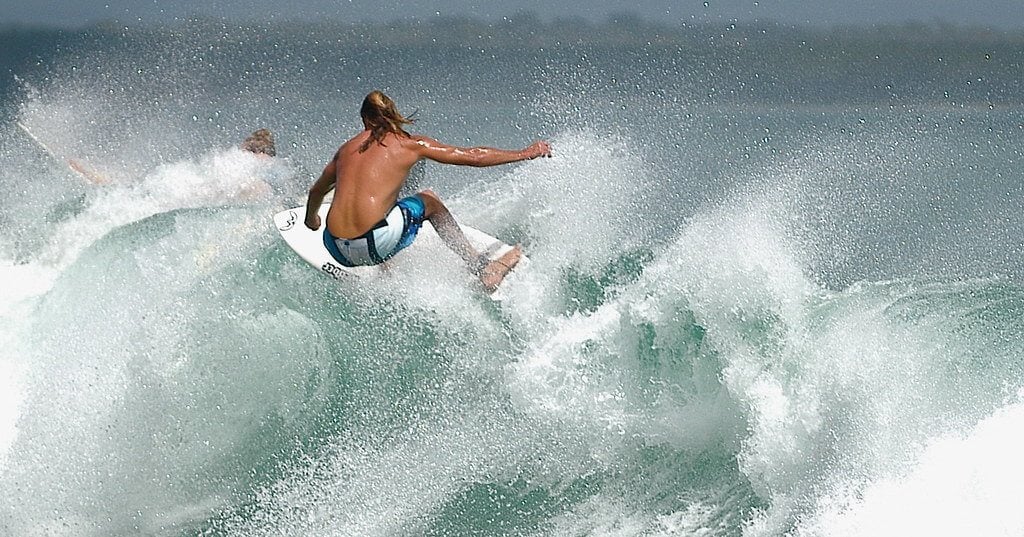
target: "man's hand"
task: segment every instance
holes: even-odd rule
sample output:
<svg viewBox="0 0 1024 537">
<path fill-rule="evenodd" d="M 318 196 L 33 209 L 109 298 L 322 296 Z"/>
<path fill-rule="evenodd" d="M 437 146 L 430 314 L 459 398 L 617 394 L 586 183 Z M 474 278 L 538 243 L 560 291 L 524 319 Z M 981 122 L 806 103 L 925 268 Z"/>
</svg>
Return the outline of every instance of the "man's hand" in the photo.
<svg viewBox="0 0 1024 537">
<path fill-rule="evenodd" d="M 307 217 L 305 220 L 305 225 L 310 229 L 314 231 L 318 230 L 321 224 L 321 220 L 318 214 L 313 214 L 312 217 Z"/>
<path fill-rule="evenodd" d="M 529 146 L 526 151 L 529 159 L 534 159 L 540 157 L 551 157 L 551 150 L 550 145 L 547 141 L 538 141 Z"/>
</svg>

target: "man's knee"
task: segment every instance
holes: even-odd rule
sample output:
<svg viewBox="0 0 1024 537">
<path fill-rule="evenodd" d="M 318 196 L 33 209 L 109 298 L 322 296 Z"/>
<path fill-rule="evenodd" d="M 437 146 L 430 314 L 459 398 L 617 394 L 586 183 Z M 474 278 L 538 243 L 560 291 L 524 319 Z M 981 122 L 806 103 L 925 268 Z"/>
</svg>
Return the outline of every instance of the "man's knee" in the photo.
<svg viewBox="0 0 1024 537">
<path fill-rule="evenodd" d="M 437 195 L 430 189 L 419 192 L 418 194 L 423 201 L 425 206 L 427 216 L 438 213 L 447 211 L 446 207 Z"/>
</svg>

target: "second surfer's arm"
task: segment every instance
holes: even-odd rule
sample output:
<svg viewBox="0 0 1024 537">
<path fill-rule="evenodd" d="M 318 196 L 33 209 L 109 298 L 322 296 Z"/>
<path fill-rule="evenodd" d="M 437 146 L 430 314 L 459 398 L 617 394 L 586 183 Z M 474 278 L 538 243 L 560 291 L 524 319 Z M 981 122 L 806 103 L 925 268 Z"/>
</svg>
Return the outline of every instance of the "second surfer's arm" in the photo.
<svg viewBox="0 0 1024 537">
<path fill-rule="evenodd" d="M 111 183 L 110 179 L 99 173 L 87 166 L 82 161 L 72 158 L 67 159 L 67 163 L 70 169 L 94 185 L 107 185 Z"/>
<path fill-rule="evenodd" d="M 306 208 L 305 225 L 312 230 L 317 230 L 320 226 L 320 219 L 318 212 L 324 198 L 334 187 L 336 179 L 336 174 L 337 154 L 333 160 L 326 166 L 320 176 L 309 189 L 307 204 Z"/>
</svg>

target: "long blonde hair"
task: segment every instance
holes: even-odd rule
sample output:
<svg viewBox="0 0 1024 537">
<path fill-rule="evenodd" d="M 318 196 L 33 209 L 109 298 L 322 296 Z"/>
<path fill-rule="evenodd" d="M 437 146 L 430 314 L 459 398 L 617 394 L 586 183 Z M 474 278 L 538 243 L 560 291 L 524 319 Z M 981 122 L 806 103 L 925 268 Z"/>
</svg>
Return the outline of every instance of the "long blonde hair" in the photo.
<svg viewBox="0 0 1024 537">
<path fill-rule="evenodd" d="M 365 152 L 373 141 L 383 145 L 383 139 L 388 133 L 392 133 L 409 137 L 409 133 L 404 130 L 402 126 L 412 124 L 413 120 L 405 117 L 399 113 L 393 100 L 379 90 L 374 90 L 365 97 L 361 107 L 360 113 L 364 123 L 371 132 L 370 138 L 365 141 L 360 148 L 360 152 Z"/>
</svg>

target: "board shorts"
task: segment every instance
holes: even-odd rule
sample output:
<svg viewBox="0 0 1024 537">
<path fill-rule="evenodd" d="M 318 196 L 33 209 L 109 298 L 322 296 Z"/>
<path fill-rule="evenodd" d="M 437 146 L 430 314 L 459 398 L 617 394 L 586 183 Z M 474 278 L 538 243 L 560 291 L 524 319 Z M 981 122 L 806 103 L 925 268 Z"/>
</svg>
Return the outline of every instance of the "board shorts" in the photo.
<svg viewBox="0 0 1024 537">
<path fill-rule="evenodd" d="M 425 204 L 418 194 L 399 200 L 386 217 L 367 232 L 356 238 L 351 239 L 337 238 L 330 234 L 325 224 L 323 238 L 324 244 L 330 254 L 337 262 L 346 267 L 378 265 L 392 257 L 400 251 L 412 244 L 424 220 Z"/>
</svg>

